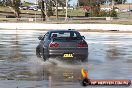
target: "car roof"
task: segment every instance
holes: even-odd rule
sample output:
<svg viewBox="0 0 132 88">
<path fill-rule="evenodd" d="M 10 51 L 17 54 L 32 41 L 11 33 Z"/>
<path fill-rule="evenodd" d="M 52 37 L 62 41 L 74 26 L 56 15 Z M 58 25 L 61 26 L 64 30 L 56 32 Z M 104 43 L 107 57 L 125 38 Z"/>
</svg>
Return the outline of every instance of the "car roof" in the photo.
<svg viewBox="0 0 132 88">
<path fill-rule="evenodd" d="M 73 31 L 71 32 L 78 32 L 76 30 L 70 29 L 67 30 L 63 29 L 65 30 L 60 29 L 62 30 L 58 29 L 60 30 L 57 29 L 55 30 L 50 30 L 47 32 L 62 32 L 60 31 L 65 32 Z"/>
</svg>

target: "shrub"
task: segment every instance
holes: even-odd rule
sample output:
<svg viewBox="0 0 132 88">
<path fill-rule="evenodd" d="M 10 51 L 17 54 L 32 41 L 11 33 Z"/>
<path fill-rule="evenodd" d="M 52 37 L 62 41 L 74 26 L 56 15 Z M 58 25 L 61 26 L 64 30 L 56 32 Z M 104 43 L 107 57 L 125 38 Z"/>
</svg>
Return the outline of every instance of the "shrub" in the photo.
<svg viewBox="0 0 132 88">
<path fill-rule="evenodd" d="M 116 13 L 115 9 L 114 9 L 110 11 L 110 17 L 117 17 L 117 11 Z"/>
<path fill-rule="evenodd" d="M 117 17 L 117 11 L 116 13 L 115 9 L 112 10 L 108 12 L 106 11 L 100 11 L 99 14 L 100 17 Z"/>
<path fill-rule="evenodd" d="M 109 17 L 109 13 L 105 11 L 100 11 L 99 13 L 99 17 Z"/>
</svg>

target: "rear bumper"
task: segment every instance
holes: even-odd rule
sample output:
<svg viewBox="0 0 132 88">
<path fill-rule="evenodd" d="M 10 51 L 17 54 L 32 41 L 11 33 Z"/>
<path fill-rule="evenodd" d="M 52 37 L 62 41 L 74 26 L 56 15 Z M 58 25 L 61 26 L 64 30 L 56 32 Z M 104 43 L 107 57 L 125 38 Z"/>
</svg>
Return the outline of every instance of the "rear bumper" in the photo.
<svg viewBox="0 0 132 88">
<path fill-rule="evenodd" d="M 79 59 L 83 58 L 83 59 L 88 57 L 88 48 L 60 48 L 56 49 L 52 48 L 54 49 L 49 49 L 49 57 L 55 57 L 66 58 L 62 56 L 64 56 L 64 54 L 71 54 L 74 56 L 72 57 L 67 57 L 70 58 Z"/>
</svg>

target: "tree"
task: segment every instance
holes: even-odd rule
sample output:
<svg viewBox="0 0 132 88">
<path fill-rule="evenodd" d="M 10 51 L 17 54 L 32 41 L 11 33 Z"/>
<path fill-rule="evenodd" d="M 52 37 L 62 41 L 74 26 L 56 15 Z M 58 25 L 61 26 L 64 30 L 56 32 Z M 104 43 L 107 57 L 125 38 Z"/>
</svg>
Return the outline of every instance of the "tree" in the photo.
<svg viewBox="0 0 132 88">
<path fill-rule="evenodd" d="M 85 16 L 92 16 L 96 17 L 99 16 L 100 8 L 100 4 L 104 3 L 104 0 L 78 0 L 79 4 L 79 6 L 80 6 L 89 6 L 85 8 L 85 7 L 83 8 L 86 9 L 85 12 Z"/>
<path fill-rule="evenodd" d="M 40 0 L 39 3 L 39 4 L 41 7 L 41 15 L 42 21 L 45 21 L 45 17 L 44 8 L 44 2 L 45 4 L 44 0 Z"/>
<path fill-rule="evenodd" d="M 81 6 L 85 6 L 90 5 L 96 3 L 102 4 L 106 2 L 107 1 L 111 2 L 112 4 L 112 1 L 113 1 L 118 4 L 121 4 L 126 2 L 127 0 L 78 0 L 79 5 Z"/>
<path fill-rule="evenodd" d="M 5 3 L 8 1 L 6 0 L 0 0 L 0 4 L 1 6 L 5 6 Z"/>
<path fill-rule="evenodd" d="M 11 6 L 14 11 L 13 11 L 16 17 L 18 18 L 20 14 L 19 6 L 21 5 L 21 0 L 11 0 L 11 5 L 8 6 Z"/>
<path fill-rule="evenodd" d="M 91 6 L 97 4 L 101 4 L 105 2 L 107 0 L 78 0 L 79 6 Z"/>
<path fill-rule="evenodd" d="M 56 7 L 56 17 L 58 17 L 58 14 L 57 13 L 58 13 L 58 8 L 57 8 L 59 6 L 65 7 L 66 4 L 66 0 L 57 0 L 57 1 L 56 0 L 38 0 L 39 5 L 41 6 L 41 16 L 43 19 L 45 19 L 46 15 L 48 16 L 53 15 L 53 10 L 52 7 Z M 46 9 L 45 9 L 45 6 L 46 6 Z M 70 0 L 67 0 L 70 1 Z M 56 6 L 57 6 L 57 7 Z M 45 10 L 44 10 L 45 9 Z M 47 14 L 46 14 L 47 13 Z"/>
<path fill-rule="evenodd" d="M 0 0 L 0 7 L 2 5 L 2 1 Z"/>
<path fill-rule="evenodd" d="M 14 12 L 15 16 L 18 18 L 20 14 L 19 6 L 21 5 L 21 0 L 3 0 L 3 5 L 5 6 L 7 6 L 12 10 L 10 11 Z"/>
</svg>

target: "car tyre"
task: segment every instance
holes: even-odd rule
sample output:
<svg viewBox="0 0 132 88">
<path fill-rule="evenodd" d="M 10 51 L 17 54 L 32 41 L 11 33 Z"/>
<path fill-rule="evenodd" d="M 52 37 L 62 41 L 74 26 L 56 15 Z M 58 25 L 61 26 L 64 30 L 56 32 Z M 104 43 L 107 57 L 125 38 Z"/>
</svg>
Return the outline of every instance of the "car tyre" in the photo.
<svg viewBox="0 0 132 88">
<path fill-rule="evenodd" d="M 45 62 L 47 59 L 44 53 L 44 49 L 43 48 L 42 57 Z"/>
<path fill-rule="evenodd" d="M 41 57 L 40 51 L 40 47 L 38 45 L 36 48 L 36 53 L 37 57 L 41 58 L 39 57 Z"/>
<path fill-rule="evenodd" d="M 81 58 L 81 62 L 88 62 L 88 58 L 86 56 L 85 58 Z"/>
</svg>

